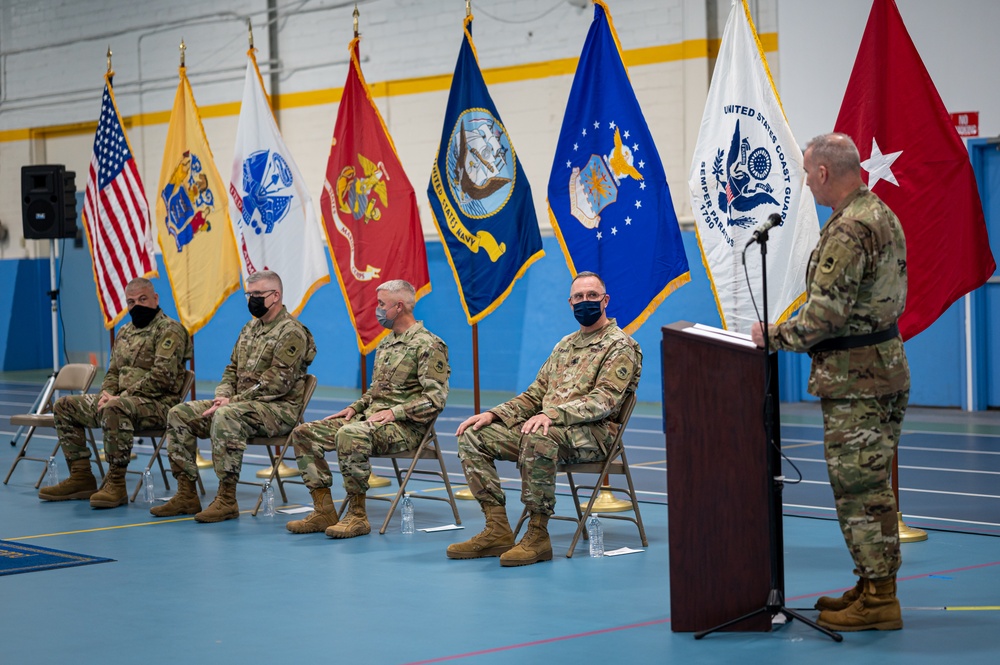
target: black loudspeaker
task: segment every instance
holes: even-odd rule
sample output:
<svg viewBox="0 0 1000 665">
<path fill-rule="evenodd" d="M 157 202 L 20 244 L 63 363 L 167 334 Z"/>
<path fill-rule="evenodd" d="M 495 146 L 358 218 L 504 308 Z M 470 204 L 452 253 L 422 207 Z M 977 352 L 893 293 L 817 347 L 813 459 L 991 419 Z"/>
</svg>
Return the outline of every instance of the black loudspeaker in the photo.
<svg viewBox="0 0 1000 665">
<path fill-rule="evenodd" d="M 64 165 L 40 165 L 22 166 L 21 175 L 22 210 L 23 235 L 27 239 L 75 238 L 77 232 L 76 219 L 75 172 L 65 170 Z"/>
</svg>

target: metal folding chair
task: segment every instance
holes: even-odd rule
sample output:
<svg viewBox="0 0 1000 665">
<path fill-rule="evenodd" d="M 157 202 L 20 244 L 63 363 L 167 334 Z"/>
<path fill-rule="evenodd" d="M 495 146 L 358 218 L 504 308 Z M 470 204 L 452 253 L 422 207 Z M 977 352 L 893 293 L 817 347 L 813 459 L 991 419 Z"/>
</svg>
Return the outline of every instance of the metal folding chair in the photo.
<svg viewBox="0 0 1000 665">
<path fill-rule="evenodd" d="M 259 486 L 261 487 L 261 491 L 251 515 L 256 516 L 263 501 L 266 486 L 276 480 L 283 502 L 287 503 L 287 496 L 284 488 L 284 484 L 293 484 L 304 485 L 304 481 L 298 480 L 282 479 L 278 472 L 281 460 L 286 459 L 287 451 L 291 443 L 291 435 L 294 427 L 304 422 L 304 415 L 317 385 L 317 378 L 310 373 L 304 376 L 305 382 L 302 406 L 295 425 L 287 434 L 276 437 L 255 437 L 248 440 L 247 445 L 264 445 L 271 460 L 271 473 L 268 479 L 262 482 L 238 480 L 238 483 Z M 279 448 L 280 452 L 275 454 L 273 448 Z"/>
<path fill-rule="evenodd" d="M 554 515 L 550 519 L 576 522 L 576 529 L 566 556 L 570 559 L 581 536 L 587 540 L 586 522 L 592 512 L 594 505 L 602 491 L 615 491 L 626 493 L 631 503 L 634 516 L 600 513 L 601 519 L 613 519 L 631 522 L 637 526 L 643 548 L 649 546 L 642 520 L 636 493 L 627 461 L 623 439 L 624 432 L 636 403 L 635 393 L 630 391 L 626 395 L 621 408 L 615 420 L 619 425 L 617 433 L 609 448 L 606 460 L 597 462 L 565 463 L 558 464 L 557 471 L 566 473 L 576 511 L 577 517 Z M 606 486 L 602 484 L 604 479 L 612 475 L 624 475 L 628 488 Z M 574 473 L 596 474 L 597 480 L 594 485 L 577 485 L 573 476 Z M 579 490 L 591 490 L 590 498 L 585 508 L 581 509 Z M 519 532 L 528 515 L 527 509 L 524 509 L 515 529 L 515 534 Z"/>
<path fill-rule="evenodd" d="M 11 425 L 22 429 L 27 427 L 27 433 L 4 481 L 5 486 L 19 463 L 24 460 L 39 461 L 47 464 L 49 457 L 32 457 L 26 454 L 26 449 L 33 435 L 38 428 L 47 428 L 54 429 L 54 415 L 52 414 L 53 398 L 57 391 L 77 392 L 85 395 L 90 388 L 96 373 L 96 366 L 88 364 L 77 363 L 64 365 L 54 377 L 50 378 L 36 402 L 35 410 L 31 413 L 10 416 Z M 85 428 L 88 441 L 94 455 L 93 462 L 97 464 L 101 477 L 104 477 L 103 467 L 92 430 Z M 46 466 L 35 484 L 35 489 L 39 488 L 47 470 Z M 57 442 L 50 456 L 55 456 L 59 451 L 60 446 Z M 15 444 L 16 437 L 11 443 Z"/>
<path fill-rule="evenodd" d="M 169 478 L 161 457 L 161 452 L 165 445 L 166 428 L 138 430 L 134 431 L 133 438 L 149 438 L 155 447 L 144 470 L 128 470 L 127 473 L 140 475 L 130 499 L 134 503 L 142 487 L 143 476 L 146 472 L 150 471 L 154 463 L 158 464 L 166 490 L 170 491 Z M 187 395 L 191 390 L 195 381 L 195 373 L 191 370 L 186 370 L 184 383 L 180 395 Z M 204 485 L 199 474 L 197 481 L 201 494 L 205 495 Z"/>
<path fill-rule="evenodd" d="M 394 453 L 372 454 L 369 458 L 382 458 L 391 459 L 399 487 L 394 497 L 369 496 L 366 498 L 390 502 L 389 510 L 379 531 L 380 534 L 384 534 L 398 504 L 406 492 L 407 484 L 413 475 L 433 476 L 442 479 L 448 498 L 423 494 L 410 495 L 414 499 L 422 499 L 447 502 L 451 506 L 456 524 L 462 524 L 435 430 L 436 416 L 429 426 L 419 446 L 411 450 Z M 417 462 L 423 459 L 437 459 L 439 469 L 417 469 Z M 398 460 L 411 460 L 404 475 L 399 465 Z M 339 513 L 342 517 L 347 506 L 346 500 L 341 506 Z"/>
</svg>

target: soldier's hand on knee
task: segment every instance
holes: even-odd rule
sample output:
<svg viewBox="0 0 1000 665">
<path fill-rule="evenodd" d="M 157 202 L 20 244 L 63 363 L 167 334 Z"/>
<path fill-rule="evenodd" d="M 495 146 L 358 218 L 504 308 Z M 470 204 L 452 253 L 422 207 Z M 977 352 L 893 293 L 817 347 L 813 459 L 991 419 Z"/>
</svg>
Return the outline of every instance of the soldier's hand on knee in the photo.
<svg viewBox="0 0 1000 665">
<path fill-rule="evenodd" d="M 221 407 L 229 404 L 230 400 L 229 398 L 223 398 L 214 398 L 212 406 L 202 413 L 202 417 L 207 417 L 213 414 Z"/>
<path fill-rule="evenodd" d="M 102 391 L 99 396 L 97 407 L 98 410 L 102 409 L 106 404 L 109 400 L 113 398 L 113 395 L 106 391 Z"/>
<path fill-rule="evenodd" d="M 483 427 L 489 425 L 494 421 L 495 417 L 492 412 L 487 411 L 483 413 L 473 415 L 460 424 L 456 432 L 456 436 L 460 435 L 471 426 L 474 431 L 477 431 Z"/>
<path fill-rule="evenodd" d="M 521 430 L 522 434 L 528 434 L 536 432 L 540 428 L 542 429 L 542 433 L 547 435 L 549 427 L 552 423 L 551 419 L 543 413 L 539 413 L 526 421 L 522 426 Z"/>
<path fill-rule="evenodd" d="M 356 415 L 356 411 L 351 407 L 347 407 L 340 411 L 324 418 L 324 420 L 330 420 L 340 418 L 344 418 L 348 420 L 352 419 Z"/>
<path fill-rule="evenodd" d="M 385 409 L 377 412 L 368 418 L 368 422 L 381 423 L 390 423 L 395 421 L 395 417 L 391 409 Z"/>
</svg>

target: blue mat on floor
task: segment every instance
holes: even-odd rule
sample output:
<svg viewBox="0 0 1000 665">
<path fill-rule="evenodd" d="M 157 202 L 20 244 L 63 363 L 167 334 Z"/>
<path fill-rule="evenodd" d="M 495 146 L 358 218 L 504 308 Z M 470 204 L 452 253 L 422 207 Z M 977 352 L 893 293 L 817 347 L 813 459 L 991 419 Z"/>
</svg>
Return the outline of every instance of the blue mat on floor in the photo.
<svg viewBox="0 0 1000 665">
<path fill-rule="evenodd" d="M 0 575 L 5 575 L 84 565 L 115 561 L 112 559 L 85 555 L 36 546 L 0 540 Z"/>
</svg>

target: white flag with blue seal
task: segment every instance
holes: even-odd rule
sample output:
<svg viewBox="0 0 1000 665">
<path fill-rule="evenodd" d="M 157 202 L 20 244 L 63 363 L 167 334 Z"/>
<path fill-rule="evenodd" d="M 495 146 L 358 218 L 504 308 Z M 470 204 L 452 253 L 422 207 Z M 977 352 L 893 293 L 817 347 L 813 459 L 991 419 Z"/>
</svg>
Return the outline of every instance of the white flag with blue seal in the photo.
<svg viewBox="0 0 1000 665">
<path fill-rule="evenodd" d="M 770 324 L 784 320 L 805 301 L 805 275 L 809 257 L 819 238 L 819 225 L 814 198 L 806 185 L 802 154 L 788 126 L 745 0 L 735 0 L 726 25 L 708 96 L 689 178 L 692 205 L 700 248 L 722 321 L 725 329 L 748 333 L 757 319 L 752 298 L 758 310 L 762 307 L 761 251 L 755 245 L 746 250 L 745 275 L 742 253 L 754 230 L 776 212 L 782 216 L 783 225 L 770 230 L 767 246 L 768 313 L 759 312 Z"/>
<path fill-rule="evenodd" d="M 314 291 L 331 279 L 324 247 L 325 241 L 303 178 L 282 138 L 266 95 L 252 48 L 249 53 L 242 104 L 238 123 L 235 152 L 229 189 L 230 213 L 244 280 L 251 274 L 263 270 L 272 270 L 280 276 L 284 287 L 283 303 L 294 316 L 299 314 Z"/>
</svg>

